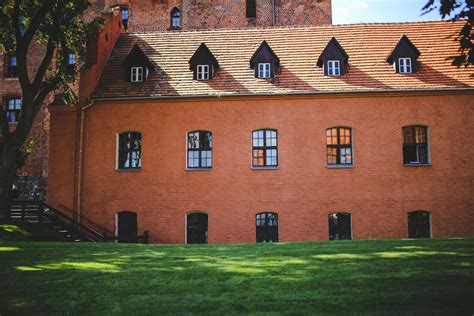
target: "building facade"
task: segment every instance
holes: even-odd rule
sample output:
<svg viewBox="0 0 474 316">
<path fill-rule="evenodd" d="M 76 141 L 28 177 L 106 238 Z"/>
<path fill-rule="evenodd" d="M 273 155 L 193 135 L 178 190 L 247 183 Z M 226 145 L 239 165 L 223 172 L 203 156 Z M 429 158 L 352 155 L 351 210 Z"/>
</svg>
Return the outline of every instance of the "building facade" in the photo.
<svg viewBox="0 0 474 316">
<path fill-rule="evenodd" d="M 51 136 L 48 203 L 56 207 L 66 207 L 122 236 L 135 236 L 149 230 L 152 243 L 224 243 L 386 238 L 473 236 L 474 204 L 474 168 L 468 158 L 473 155 L 474 142 L 469 133 L 474 126 L 474 83 L 472 68 L 457 69 L 445 58 L 456 53 L 457 42 L 442 40 L 460 28 L 460 23 L 427 22 L 415 23 L 273 28 L 123 34 L 107 44 L 102 40 L 104 65 L 82 74 L 89 85 L 81 87 L 83 104 L 74 108 L 51 104 Z"/>
<path fill-rule="evenodd" d="M 201 29 L 238 28 L 304 25 L 322 25 L 331 23 L 331 0 L 309 1 L 268 0 L 262 1 L 234 0 L 230 1 L 190 0 L 92 0 L 91 5 L 86 14 L 86 19 L 91 20 L 112 9 L 116 10 L 123 19 L 122 23 L 126 26 L 127 32 L 149 32 L 170 30 L 175 31 Z M 21 193 L 20 198 L 24 199 L 29 198 L 29 194 L 36 184 L 46 194 L 48 170 L 49 114 L 46 105 L 38 116 L 36 121 L 31 130 L 30 138 L 34 143 L 34 149 L 27 162 L 26 166 L 19 171 L 16 183 Z M 15 74 L 10 73 L 10 69 L 16 67 L 12 64 L 11 56 L 7 55 L 0 51 L 0 101 L 6 110 L 17 111 L 21 108 L 21 89 Z M 42 59 L 44 51 L 39 47 L 32 49 L 29 58 L 29 66 L 32 72 L 37 68 Z M 16 108 L 8 109 L 10 100 L 18 100 Z M 16 125 L 15 121 L 12 117 L 9 128 L 14 129 Z M 53 102 L 54 96 L 50 96 L 47 100 L 46 104 Z M 79 94 L 78 87 L 75 92 Z"/>
</svg>

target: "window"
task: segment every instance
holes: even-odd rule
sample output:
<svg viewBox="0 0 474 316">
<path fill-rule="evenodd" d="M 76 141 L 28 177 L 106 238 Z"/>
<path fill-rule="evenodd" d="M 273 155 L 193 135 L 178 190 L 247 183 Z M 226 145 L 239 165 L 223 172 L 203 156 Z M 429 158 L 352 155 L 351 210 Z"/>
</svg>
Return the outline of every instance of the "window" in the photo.
<svg viewBox="0 0 474 316">
<path fill-rule="evenodd" d="M 333 213 L 328 216 L 329 224 L 329 240 L 352 240 L 352 228 L 351 213 L 346 213 L 340 212 L 338 213 Z"/>
<path fill-rule="evenodd" d="M 328 76 L 340 76 L 340 61 L 338 60 L 329 60 L 327 63 L 328 70 L 327 72 Z"/>
<path fill-rule="evenodd" d="M 197 65 L 197 80 L 209 80 L 209 65 Z"/>
<path fill-rule="evenodd" d="M 20 16 L 19 19 L 20 34 L 23 36 L 24 35 L 26 31 L 25 18 L 24 16 Z"/>
<path fill-rule="evenodd" d="M 411 164 L 429 164 L 428 139 L 428 132 L 427 127 L 421 126 L 407 126 L 403 128 L 403 156 L 404 164 L 408 165 Z"/>
<path fill-rule="evenodd" d="M 256 0 L 247 0 L 246 3 L 246 18 L 255 18 L 256 16 Z"/>
<path fill-rule="evenodd" d="M 258 78 L 270 78 L 270 64 L 268 63 L 259 63 L 258 66 Z"/>
<path fill-rule="evenodd" d="M 11 54 L 5 54 L 4 74 L 5 78 L 12 78 L 17 77 L 17 59 L 15 55 Z"/>
<path fill-rule="evenodd" d="M 278 233 L 278 214 L 271 212 L 265 212 L 263 213 L 258 213 L 256 216 L 256 242 L 278 242 L 279 238 Z"/>
<path fill-rule="evenodd" d="M 399 73 L 412 73 L 412 69 L 411 58 L 399 58 Z"/>
<path fill-rule="evenodd" d="M 119 134 L 118 157 L 118 169 L 140 169 L 142 164 L 141 161 L 141 150 L 142 148 L 141 133 L 135 132 L 125 132 Z"/>
<path fill-rule="evenodd" d="M 76 61 L 75 60 L 75 54 L 73 53 L 69 53 L 68 56 L 68 65 L 75 65 Z"/>
<path fill-rule="evenodd" d="M 212 133 L 207 131 L 194 131 L 189 133 L 188 134 L 188 152 L 187 167 L 191 169 L 196 168 L 212 168 Z"/>
<path fill-rule="evenodd" d="M 173 29 L 177 29 L 181 28 L 181 17 L 180 10 L 176 8 L 174 8 L 171 12 L 171 28 Z"/>
<path fill-rule="evenodd" d="M 334 128 L 330 128 L 326 130 L 327 154 L 327 165 L 352 165 L 353 161 L 352 156 L 352 145 L 351 128 L 336 127 Z"/>
<path fill-rule="evenodd" d="M 131 82 L 142 82 L 143 80 L 143 67 L 131 67 Z"/>
<path fill-rule="evenodd" d="M 264 129 L 253 131 L 253 167 L 274 167 L 278 166 L 277 134 L 277 130 Z"/>
<path fill-rule="evenodd" d="M 431 213 L 424 211 L 416 211 L 408 213 L 408 232 L 409 238 L 432 238 L 431 225 Z"/>
<path fill-rule="evenodd" d="M 121 7 L 120 9 L 121 13 L 122 23 L 125 29 L 127 30 L 128 28 L 129 12 L 127 7 Z"/>
<path fill-rule="evenodd" d="M 21 99 L 16 97 L 11 97 L 6 99 L 6 112 L 7 118 L 9 123 L 16 123 L 18 122 L 21 110 Z"/>
</svg>

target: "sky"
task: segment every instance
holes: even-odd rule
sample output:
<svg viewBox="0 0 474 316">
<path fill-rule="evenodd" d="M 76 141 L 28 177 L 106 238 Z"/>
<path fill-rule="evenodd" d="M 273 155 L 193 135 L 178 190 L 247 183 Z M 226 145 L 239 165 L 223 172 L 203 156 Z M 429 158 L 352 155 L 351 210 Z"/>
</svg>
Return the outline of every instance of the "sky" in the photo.
<svg viewBox="0 0 474 316">
<path fill-rule="evenodd" d="M 421 9 L 427 2 L 427 0 L 332 0 L 333 24 L 365 23 L 382 22 L 398 22 L 421 21 L 441 20 L 439 12 L 433 11 L 428 14 L 421 16 Z"/>
</svg>

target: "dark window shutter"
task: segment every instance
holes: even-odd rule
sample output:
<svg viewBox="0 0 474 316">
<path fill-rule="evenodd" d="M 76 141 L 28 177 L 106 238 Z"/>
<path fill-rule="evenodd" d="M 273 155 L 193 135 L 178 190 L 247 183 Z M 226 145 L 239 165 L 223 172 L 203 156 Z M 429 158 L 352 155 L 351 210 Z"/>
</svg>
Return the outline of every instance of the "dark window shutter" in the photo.
<svg viewBox="0 0 474 316">
<path fill-rule="evenodd" d="M 197 65 L 194 65 L 193 68 L 193 80 L 197 80 Z"/>
</svg>

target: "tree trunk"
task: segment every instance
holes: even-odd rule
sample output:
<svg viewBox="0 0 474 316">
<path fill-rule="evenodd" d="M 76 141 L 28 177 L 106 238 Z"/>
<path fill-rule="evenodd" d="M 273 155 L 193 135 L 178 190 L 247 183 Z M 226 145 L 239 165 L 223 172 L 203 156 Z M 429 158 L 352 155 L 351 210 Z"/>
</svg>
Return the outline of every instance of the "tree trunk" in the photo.
<svg viewBox="0 0 474 316">
<path fill-rule="evenodd" d="M 0 168 L 0 222 L 4 222 L 9 220 L 10 205 L 11 191 L 12 185 L 16 175 L 15 158 L 11 158 L 17 155 L 4 155 L 8 156 L 5 160 L 1 161 Z"/>
</svg>

